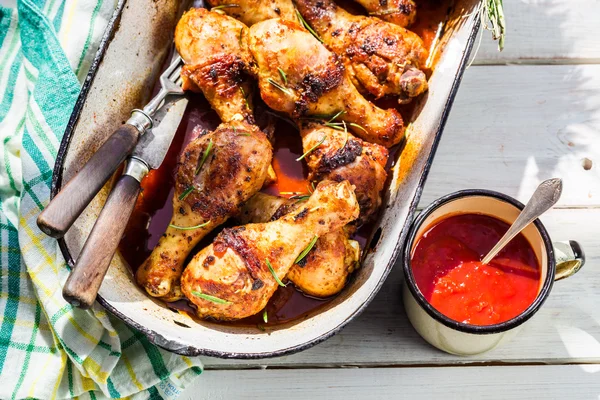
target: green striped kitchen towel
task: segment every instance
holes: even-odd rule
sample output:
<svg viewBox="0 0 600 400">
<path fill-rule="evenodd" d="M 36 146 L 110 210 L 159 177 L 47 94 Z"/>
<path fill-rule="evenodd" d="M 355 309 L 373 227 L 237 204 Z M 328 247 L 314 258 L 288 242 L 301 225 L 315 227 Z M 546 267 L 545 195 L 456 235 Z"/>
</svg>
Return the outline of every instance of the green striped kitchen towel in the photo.
<svg viewBox="0 0 600 400">
<path fill-rule="evenodd" d="M 0 360 L 0 398 L 85 398 L 124 397 L 173 399 L 179 394 L 184 386 L 202 372 L 199 359 L 179 356 L 155 347 L 141 334 L 109 315 L 98 305 L 87 311 L 74 309 L 62 299 L 61 289 L 68 272 L 55 240 L 46 237 L 36 228 L 36 217 L 48 202 L 53 165 L 64 130 L 99 41 L 116 4 L 116 0 L 0 0 L 0 47 Z"/>
</svg>

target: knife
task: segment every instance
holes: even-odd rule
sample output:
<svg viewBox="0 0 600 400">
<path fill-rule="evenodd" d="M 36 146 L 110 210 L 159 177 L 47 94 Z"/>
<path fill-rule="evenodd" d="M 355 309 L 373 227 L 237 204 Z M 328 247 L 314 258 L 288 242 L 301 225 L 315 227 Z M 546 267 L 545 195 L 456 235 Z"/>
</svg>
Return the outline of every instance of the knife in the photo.
<svg viewBox="0 0 600 400">
<path fill-rule="evenodd" d="M 82 308 L 89 308 L 94 303 L 99 289 L 120 241 L 133 210 L 140 191 L 140 183 L 150 170 L 158 168 L 164 159 L 179 125 L 188 102 L 187 97 L 176 97 L 171 104 L 160 109 L 156 116 L 162 120 L 156 127 L 150 130 L 141 138 L 128 159 L 124 172 L 115 185 L 107 200 L 78 257 L 74 268 L 71 272 L 63 288 L 63 298 L 73 305 Z"/>
<path fill-rule="evenodd" d="M 38 217 L 37 222 L 39 228 L 46 234 L 54 238 L 61 238 L 126 158 L 132 151 L 140 138 L 154 125 L 156 119 L 160 120 L 159 111 L 168 104 L 168 97 L 182 94 L 180 72 L 183 61 L 175 51 L 170 64 L 161 75 L 159 80 L 161 88 L 157 95 L 141 110 L 134 109 L 128 121 L 120 127 L 110 136 L 76 175 L 67 183 L 42 212 Z"/>
</svg>

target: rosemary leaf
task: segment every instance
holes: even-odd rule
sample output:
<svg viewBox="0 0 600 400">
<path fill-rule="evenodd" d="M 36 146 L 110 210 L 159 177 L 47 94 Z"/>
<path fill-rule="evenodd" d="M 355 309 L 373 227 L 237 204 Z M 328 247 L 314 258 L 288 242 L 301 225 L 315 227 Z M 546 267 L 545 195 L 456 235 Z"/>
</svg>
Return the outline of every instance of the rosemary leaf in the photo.
<svg viewBox="0 0 600 400">
<path fill-rule="evenodd" d="M 241 7 L 237 4 L 221 4 L 223 5 L 216 6 L 211 8 L 211 11 L 216 10 L 230 8 Z"/>
<path fill-rule="evenodd" d="M 285 85 L 287 85 L 287 76 L 283 70 L 279 67 L 278 66 L 278 70 L 281 77 Z"/>
<path fill-rule="evenodd" d="M 310 198 L 310 194 L 304 194 L 302 195 L 298 194 L 293 196 L 292 195 L 289 199 L 297 200 L 301 201 L 305 201 L 309 199 Z"/>
<path fill-rule="evenodd" d="M 249 133 L 240 133 L 236 136 L 253 136 Z"/>
<path fill-rule="evenodd" d="M 503 8 L 503 0 L 485 0 L 483 3 L 482 17 L 484 28 L 491 31 L 493 39 L 498 41 L 498 47 L 499 51 L 502 51 L 504 47 L 505 35 L 505 20 Z"/>
<path fill-rule="evenodd" d="M 184 200 L 194 189 L 194 187 L 192 186 L 190 186 L 183 191 L 178 198 L 180 200 Z"/>
<path fill-rule="evenodd" d="M 266 323 L 268 323 L 268 316 L 266 308 L 263 311 L 262 317 L 263 315 L 263 321 Z"/>
<path fill-rule="evenodd" d="M 332 118 L 331 116 L 331 119 L 327 122 L 333 122 L 339 117 L 345 113 L 347 112 L 344 110 L 337 112 Z"/>
<path fill-rule="evenodd" d="M 198 291 L 192 291 L 192 294 L 195 296 L 203 299 L 209 301 L 219 304 L 229 304 L 232 303 L 228 301 L 220 298 L 202 293 Z"/>
<path fill-rule="evenodd" d="M 206 226 L 211 223 L 210 219 L 209 221 L 195 226 L 187 227 L 183 227 L 171 224 L 169 224 L 169 227 L 180 230 L 192 230 L 201 228 Z"/>
<path fill-rule="evenodd" d="M 303 159 L 317 148 L 325 141 L 326 137 L 327 136 L 323 136 L 323 138 L 316 144 L 303 154 L 303 155 L 296 159 L 296 161 L 300 161 Z"/>
<path fill-rule="evenodd" d="M 320 42 L 323 43 L 323 41 L 319 36 L 306 21 L 297 9 L 296 10 L 296 14 L 298 18 L 304 27 Z"/>
<path fill-rule="evenodd" d="M 341 123 L 333 122 L 325 122 L 324 125 L 331 128 L 336 130 L 343 131 L 343 126 L 342 128 Z"/>
<path fill-rule="evenodd" d="M 248 102 L 247 97 L 243 88 L 243 87 L 240 86 L 240 90 L 245 102 L 246 107 L 249 109 L 250 109 L 249 103 Z"/>
<path fill-rule="evenodd" d="M 202 167 L 209 155 L 213 147 L 213 141 L 211 137 L 207 146 L 207 147 L 204 152 L 201 160 L 197 168 L 196 169 L 195 174 L 198 175 Z"/>
<path fill-rule="evenodd" d="M 268 77 L 267 81 L 272 85 L 281 91 L 289 95 L 293 95 L 293 93 L 288 89 L 284 87 L 272 79 Z"/>
<path fill-rule="evenodd" d="M 341 148 L 342 149 L 344 149 L 345 148 L 348 141 L 348 132 L 347 127 L 345 121 L 342 121 L 343 127 L 344 127 L 345 139 L 343 144 Z"/>
<path fill-rule="evenodd" d="M 276 274 L 268 258 L 266 258 L 265 261 L 270 272 L 273 276 L 278 285 L 284 287 L 287 285 L 283 283 Z"/>
<path fill-rule="evenodd" d="M 350 122 L 350 123 L 347 124 L 351 126 L 359 129 L 366 133 L 367 133 L 367 130 L 365 128 L 358 124 Z"/>
<path fill-rule="evenodd" d="M 317 241 L 318 237 L 316 234 L 314 237 L 308 245 L 299 255 L 294 262 L 294 264 L 297 264 L 304 259 L 307 255 L 312 249 Z"/>
</svg>

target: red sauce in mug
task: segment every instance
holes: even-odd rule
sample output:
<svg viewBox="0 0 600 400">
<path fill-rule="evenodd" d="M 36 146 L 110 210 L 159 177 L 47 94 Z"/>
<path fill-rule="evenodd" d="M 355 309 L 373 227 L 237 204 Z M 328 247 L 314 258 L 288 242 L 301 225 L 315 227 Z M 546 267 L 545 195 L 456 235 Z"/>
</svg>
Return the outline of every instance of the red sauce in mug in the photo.
<svg viewBox="0 0 600 400">
<path fill-rule="evenodd" d="M 488 325 L 497 324 L 514 318 L 528 308 L 536 298 L 540 285 L 540 266 L 533 249 L 525 237 L 521 233 L 516 237 L 487 265 L 483 265 L 480 261 L 509 228 L 508 224 L 493 217 L 477 214 L 463 214 L 449 217 L 436 223 L 417 241 L 412 253 L 411 262 L 412 271 L 418 288 L 430 304 L 440 312 L 453 320 L 474 325 Z"/>
</svg>

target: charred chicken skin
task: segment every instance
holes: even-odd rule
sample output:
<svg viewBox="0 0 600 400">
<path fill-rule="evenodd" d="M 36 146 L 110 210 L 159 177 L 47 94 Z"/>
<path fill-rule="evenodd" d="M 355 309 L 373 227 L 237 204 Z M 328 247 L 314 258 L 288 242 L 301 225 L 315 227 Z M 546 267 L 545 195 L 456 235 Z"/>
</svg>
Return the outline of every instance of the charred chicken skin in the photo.
<svg viewBox="0 0 600 400">
<path fill-rule="evenodd" d="M 185 63 L 181 73 L 184 83 L 184 88 L 199 88 L 223 122 L 235 120 L 244 120 L 250 123 L 254 123 L 251 92 L 253 85 L 254 66 L 252 56 L 248 48 L 248 28 L 241 22 L 231 17 L 216 12 L 212 12 L 202 8 L 192 9 L 184 14 L 177 25 L 175 33 L 175 42 L 176 48 Z"/>
<path fill-rule="evenodd" d="M 332 180 L 339 181 L 347 180 L 355 187 L 355 191 L 360 207 L 360 218 L 354 222 L 359 225 L 368 221 L 377 211 L 382 201 L 381 196 L 387 177 L 385 169 L 389 154 L 388 150 L 383 146 L 367 142 L 355 137 L 348 132 L 332 128 L 316 122 L 301 122 L 299 127 L 302 138 L 303 148 L 307 155 L 305 157 L 309 171 L 308 177 L 310 181 Z"/>
<path fill-rule="evenodd" d="M 286 113 L 295 119 L 337 114 L 343 111 L 339 118 L 347 122 L 356 135 L 368 141 L 389 147 L 401 141 L 404 131 L 403 119 L 396 110 L 382 110 L 365 99 L 351 83 L 340 57 L 329 51 L 311 34 L 293 22 L 277 19 L 272 19 L 253 25 L 250 29 L 249 41 L 251 50 L 258 67 L 259 87 L 262 99 L 270 107 L 278 111 Z"/>
<path fill-rule="evenodd" d="M 350 229 L 344 228 L 328 233 L 318 238 L 314 245 L 305 257 L 293 264 L 285 277 L 303 292 L 312 296 L 324 298 L 331 296 L 341 291 L 345 285 L 349 274 L 356 268 L 360 257 L 360 248 L 358 242 L 349 239 Z M 237 220 L 242 224 L 264 222 L 275 220 L 303 206 L 304 200 L 293 200 L 262 193 L 258 193 L 245 203 Z"/>
<path fill-rule="evenodd" d="M 241 205 L 255 194 L 263 186 L 272 157 L 271 145 L 265 135 L 255 127 L 241 121 L 222 124 L 214 131 L 196 139 L 187 146 L 180 158 L 176 177 L 175 192 L 173 199 L 173 216 L 169 226 L 150 256 L 137 271 L 136 277 L 138 282 L 151 296 L 160 297 L 167 301 L 172 301 L 180 298 L 179 281 L 186 258 L 195 245 L 210 231 L 221 224 L 229 217 L 239 212 Z"/>
<path fill-rule="evenodd" d="M 376 18 L 350 14 L 331 0 L 296 0 L 297 7 L 306 20 L 319 35 L 329 49 L 343 58 L 348 74 L 357 88 L 363 93 L 369 93 L 377 98 L 389 95 L 398 96 L 399 103 L 405 103 L 426 91 L 428 86 L 426 75 L 419 69 L 425 66 L 428 53 L 421 39 L 416 34 L 401 27 Z"/>
<path fill-rule="evenodd" d="M 397 25 L 402 27 L 406 27 L 412 24 L 416 18 L 417 6 L 413 0 L 354 0 L 363 6 L 369 13 L 369 15 L 375 16 L 383 20 Z"/>
<path fill-rule="evenodd" d="M 212 7 L 216 7 L 221 11 L 239 20 L 249 27 L 256 23 L 266 20 L 276 18 L 280 18 L 300 23 L 297 16 L 295 8 L 291 0 L 207 0 Z"/>
<path fill-rule="evenodd" d="M 338 183 L 329 181 L 320 183 L 309 199 L 298 209 L 274 221 L 224 229 L 215 239 L 212 244 L 200 251 L 187 266 L 181 278 L 182 290 L 185 296 L 196 305 L 198 317 L 210 317 L 221 320 L 234 320 L 256 314 L 263 309 L 277 288 L 278 284 L 288 273 L 298 255 L 308 246 L 315 236 L 319 237 L 340 229 L 358 216 L 359 207 L 351 184 L 346 181 Z"/>
</svg>

